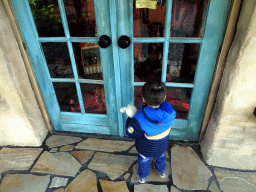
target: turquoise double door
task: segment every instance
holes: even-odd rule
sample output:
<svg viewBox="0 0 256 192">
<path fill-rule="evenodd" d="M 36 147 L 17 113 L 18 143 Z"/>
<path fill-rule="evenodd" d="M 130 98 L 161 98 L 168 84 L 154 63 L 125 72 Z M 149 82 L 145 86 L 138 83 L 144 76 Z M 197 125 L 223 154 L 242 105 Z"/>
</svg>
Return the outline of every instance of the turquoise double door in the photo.
<svg viewBox="0 0 256 192">
<path fill-rule="evenodd" d="M 139 105 L 142 100 L 142 87 L 148 79 L 161 79 L 167 86 L 167 99 L 177 111 L 177 115 L 172 127 L 170 138 L 176 140 L 197 141 L 205 110 L 208 95 L 214 70 L 222 40 L 230 4 L 229 0 L 218 1 L 208 0 L 170 0 L 164 1 L 129 0 L 10 0 L 39 85 L 53 126 L 56 131 L 91 133 L 125 136 L 124 127 L 127 115 L 120 113 L 120 108 L 129 104 Z"/>
</svg>

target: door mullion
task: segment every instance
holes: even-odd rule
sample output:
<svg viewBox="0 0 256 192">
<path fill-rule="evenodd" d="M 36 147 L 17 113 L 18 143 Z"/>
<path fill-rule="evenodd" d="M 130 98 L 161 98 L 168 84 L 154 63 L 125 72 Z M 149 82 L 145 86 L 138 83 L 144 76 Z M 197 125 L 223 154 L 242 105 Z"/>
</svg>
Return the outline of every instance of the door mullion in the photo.
<svg viewBox="0 0 256 192">
<path fill-rule="evenodd" d="M 75 80 L 76 88 L 79 102 L 82 115 L 83 114 L 85 114 L 85 110 L 84 106 L 83 99 L 81 91 L 81 87 L 80 86 L 78 77 L 76 64 L 73 50 L 72 43 L 70 40 L 70 34 L 67 19 L 65 11 L 65 9 L 64 5 L 63 0 L 58 0 L 59 7 L 63 25 L 65 35 L 67 39 L 67 43 L 70 56 L 71 62 L 72 67 Z"/>
<path fill-rule="evenodd" d="M 201 43 L 199 56 L 194 81 L 194 88 L 192 93 L 188 118 L 188 129 L 190 129 L 193 134 L 187 133 L 187 137 L 191 140 L 198 140 L 198 137 L 206 106 L 209 90 L 211 85 L 212 77 L 214 72 L 214 68 L 216 64 L 220 46 L 221 46 L 223 34 L 225 29 L 225 24 L 227 17 L 228 10 L 230 6 L 231 0 L 223 0 L 222 3 L 215 1 L 209 1 L 208 9 L 206 18 L 205 22 L 205 26 L 203 38 L 203 42 Z"/>
<path fill-rule="evenodd" d="M 163 57 L 162 74 L 162 82 L 166 83 L 167 66 L 168 54 L 169 48 L 169 44 L 168 40 L 170 35 L 171 19 L 172 7 L 172 0 L 168 0 L 167 2 L 166 9 L 165 26 L 165 27 L 164 40 L 165 38 L 164 44 Z"/>
<path fill-rule="evenodd" d="M 116 90 L 116 105 L 117 109 L 120 109 L 122 106 L 122 99 L 121 92 L 122 94 L 121 87 L 121 77 L 120 70 L 119 53 L 119 49 L 117 44 L 118 38 L 117 31 L 121 29 L 117 29 L 117 24 L 116 26 L 117 20 L 117 9 L 116 11 L 117 2 L 114 0 L 109 0 L 110 18 L 111 32 L 112 38 L 113 58 L 115 80 Z M 122 122 L 123 122 L 122 118 L 122 114 L 117 110 L 118 130 L 118 131 L 119 136 L 124 136 L 123 130 L 123 126 Z"/>
<path fill-rule="evenodd" d="M 68 29 L 68 24 L 66 16 L 65 9 L 64 5 L 63 0 L 58 0 L 59 10 L 60 8 L 60 13 L 61 17 L 64 30 L 65 35 L 68 40 L 69 40 L 70 36 L 69 27 Z"/>
<path fill-rule="evenodd" d="M 72 46 L 72 43 L 69 41 L 67 42 L 70 55 L 71 62 L 73 70 L 74 77 L 75 79 L 78 98 L 81 111 L 82 114 L 85 114 L 85 110 L 83 101 L 83 97 L 82 96 L 80 84 L 78 78 L 77 70 L 75 62 L 74 54 Z"/>
</svg>

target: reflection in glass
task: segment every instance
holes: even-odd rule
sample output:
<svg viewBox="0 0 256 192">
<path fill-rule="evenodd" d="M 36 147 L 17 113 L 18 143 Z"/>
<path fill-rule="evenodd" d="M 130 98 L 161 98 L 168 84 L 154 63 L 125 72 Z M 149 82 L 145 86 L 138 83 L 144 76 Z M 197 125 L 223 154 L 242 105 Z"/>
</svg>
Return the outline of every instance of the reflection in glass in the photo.
<svg viewBox="0 0 256 192">
<path fill-rule="evenodd" d="M 197 62 L 199 55 L 200 45 L 198 44 L 188 44 L 174 43 L 170 43 L 169 45 L 169 49 L 167 65 L 168 65 L 167 72 L 167 82 L 188 83 L 193 83 L 194 79 Z"/>
<path fill-rule="evenodd" d="M 59 105 L 61 111 L 67 112 L 71 112 L 72 110 L 72 101 L 76 101 L 78 100 L 76 88 L 75 83 L 61 82 L 54 82 L 53 84 L 54 88 L 57 98 Z"/>
<path fill-rule="evenodd" d="M 64 32 L 61 19 L 60 12 L 58 5 L 58 2 L 55 0 L 43 0 L 45 1 L 39 0 L 29 0 L 30 6 L 33 16 L 36 26 L 38 31 L 39 37 L 59 37 L 64 36 Z"/>
<path fill-rule="evenodd" d="M 171 23 L 171 27 L 170 36 L 175 37 L 202 37 L 204 27 L 204 23 L 207 9 L 208 1 L 200 0 L 173 0 L 172 14 Z"/>
<path fill-rule="evenodd" d="M 176 119 L 187 119 L 190 101 L 191 96 L 192 92 L 192 89 L 188 88 L 174 88 L 168 87 L 167 90 L 166 101 L 168 101 L 173 107 L 176 110 L 177 114 Z M 142 87 L 136 86 L 134 88 L 134 98 L 135 96 L 134 103 L 136 107 L 136 108 L 140 109 L 140 101 L 143 105 L 147 104 L 143 102 L 142 95 Z"/>
<path fill-rule="evenodd" d="M 94 0 L 64 0 L 65 9 L 68 22 L 69 29 L 70 31 L 70 35 L 73 37 L 95 37 L 97 36 L 97 32 L 95 16 L 94 5 Z"/>
<path fill-rule="evenodd" d="M 105 97 L 104 86 L 99 84 L 87 84 L 84 83 L 80 84 L 83 97 L 83 100 L 86 114 L 87 113 L 92 113 L 103 114 L 107 114 L 106 108 Z M 77 104 L 77 109 L 80 110 L 79 103 L 75 103 Z"/>
<path fill-rule="evenodd" d="M 102 71 L 101 61 L 100 58 L 99 47 L 98 43 L 73 43 L 73 47 L 76 60 L 79 77 L 80 78 L 86 79 L 103 80 Z"/>
<path fill-rule="evenodd" d="M 162 64 L 163 44 L 161 43 L 137 43 L 139 44 L 134 44 L 134 81 L 137 82 L 145 82 L 149 80 L 150 79 L 157 79 L 161 80 L 162 70 Z"/>
<path fill-rule="evenodd" d="M 140 86 L 134 86 L 134 104 L 138 110 L 139 108 L 140 110 L 140 103 L 144 104 L 146 103 L 143 103 L 142 92 L 142 87 Z"/>
<path fill-rule="evenodd" d="M 71 64 L 67 43 L 54 43 L 49 42 L 49 43 L 41 43 L 46 60 L 50 74 L 51 78 L 72 78 L 74 77 Z"/>
<path fill-rule="evenodd" d="M 163 37 L 164 28 L 165 20 L 165 16 L 166 4 L 157 3 L 156 8 L 157 9 L 137 8 L 136 7 L 136 0 L 134 0 L 133 2 L 134 7 L 133 12 L 133 21 L 134 37 Z"/>
<path fill-rule="evenodd" d="M 189 107 L 192 90 L 191 88 L 173 88 L 169 87 L 167 88 L 167 92 L 166 101 L 167 101 L 171 104 L 176 111 L 177 113 L 176 119 L 187 119 Z"/>
</svg>

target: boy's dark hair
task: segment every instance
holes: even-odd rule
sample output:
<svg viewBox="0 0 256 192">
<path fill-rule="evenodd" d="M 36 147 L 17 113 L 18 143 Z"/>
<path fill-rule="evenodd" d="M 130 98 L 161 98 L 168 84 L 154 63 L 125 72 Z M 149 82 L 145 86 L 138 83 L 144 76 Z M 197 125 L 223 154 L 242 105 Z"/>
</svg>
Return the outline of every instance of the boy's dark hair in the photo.
<svg viewBox="0 0 256 192">
<path fill-rule="evenodd" d="M 153 106 L 157 106 L 161 104 L 165 101 L 166 91 L 166 87 L 164 83 L 158 80 L 148 80 L 150 81 L 146 82 L 142 88 L 142 94 L 147 104 Z"/>
</svg>

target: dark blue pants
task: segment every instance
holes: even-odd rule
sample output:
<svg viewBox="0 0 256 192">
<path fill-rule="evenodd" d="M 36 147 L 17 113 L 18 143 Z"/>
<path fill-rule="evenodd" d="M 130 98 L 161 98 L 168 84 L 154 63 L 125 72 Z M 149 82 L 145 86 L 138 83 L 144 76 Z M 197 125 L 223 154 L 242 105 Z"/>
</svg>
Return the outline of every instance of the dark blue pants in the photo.
<svg viewBox="0 0 256 192">
<path fill-rule="evenodd" d="M 141 178 L 145 178 L 149 175 L 151 166 L 151 158 L 155 159 L 154 160 L 155 166 L 155 168 L 158 173 L 162 173 L 165 172 L 166 162 L 166 157 L 165 153 L 158 157 L 146 157 L 138 153 L 138 169 L 137 173 Z"/>
</svg>

